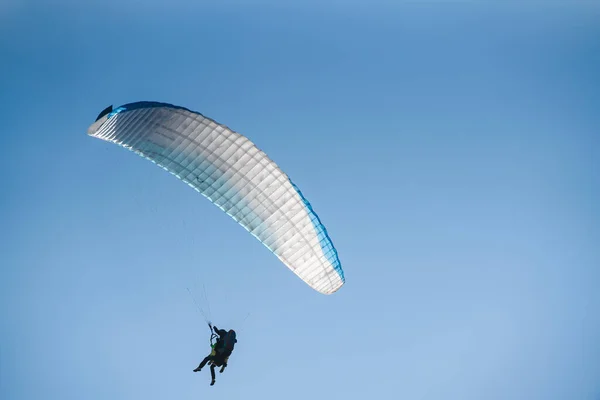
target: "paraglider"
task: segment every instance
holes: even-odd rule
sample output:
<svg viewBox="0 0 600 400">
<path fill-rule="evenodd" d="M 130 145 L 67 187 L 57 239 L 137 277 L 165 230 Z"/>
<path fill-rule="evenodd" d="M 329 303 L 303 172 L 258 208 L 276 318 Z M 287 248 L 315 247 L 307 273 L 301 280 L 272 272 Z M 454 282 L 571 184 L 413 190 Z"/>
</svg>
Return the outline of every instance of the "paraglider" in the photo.
<svg viewBox="0 0 600 400">
<path fill-rule="evenodd" d="M 90 136 L 114 143 L 132 151 L 158 165 L 189 185 L 226 213 L 270 250 L 294 273 L 313 289 L 324 294 L 333 294 L 345 284 L 345 278 L 337 252 L 324 226 L 308 201 L 299 189 L 275 163 L 246 137 L 211 119 L 183 107 L 157 102 L 135 102 L 113 109 L 111 105 L 102 111 L 87 132 Z"/>
<path fill-rule="evenodd" d="M 346 282 L 337 252 L 323 224 L 304 195 L 283 171 L 262 151 L 257 148 L 248 138 L 201 114 L 182 107 L 164 103 L 142 101 L 123 105 L 115 109 L 111 106 L 104 109 L 87 131 L 88 135 L 123 147 L 151 161 L 186 183 L 226 213 L 270 250 L 286 266 L 314 290 L 329 295 L 339 290 Z M 211 368 L 211 387 L 215 382 L 215 367 L 221 367 L 220 373 L 226 368 L 237 339 L 235 330 L 219 330 L 214 326 L 215 335 L 211 339 L 212 351 L 193 372 L 198 372 L 208 363 Z M 217 342 L 212 344 L 216 336 Z"/>
</svg>

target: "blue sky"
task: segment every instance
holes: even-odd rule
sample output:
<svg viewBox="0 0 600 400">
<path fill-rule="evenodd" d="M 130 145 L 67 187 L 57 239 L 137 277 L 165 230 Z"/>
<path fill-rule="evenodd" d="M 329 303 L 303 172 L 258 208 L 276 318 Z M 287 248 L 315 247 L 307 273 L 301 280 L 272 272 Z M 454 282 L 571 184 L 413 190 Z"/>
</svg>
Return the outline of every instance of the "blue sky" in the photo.
<svg viewBox="0 0 600 400">
<path fill-rule="evenodd" d="M 305 2 L 301 5 L 271 2 L 96 2 L 56 2 L 10 1 L 0 6 L 0 114 L 2 118 L 0 277 L 0 398 L 7 399 L 256 399 L 557 399 L 597 400 L 600 395 L 599 188 L 600 8 L 586 2 L 497 4 L 489 2 Z M 104 107 L 142 100 L 164 101 L 197 110 L 248 136 L 286 171 L 313 204 L 338 250 L 348 283 L 337 293 L 327 297 L 312 291 L 234 221 L 174 177 L 130 152 L 87 136 L 85 131 Z M 211 388 L 208 370 L 195 374 L 191 371 L 208 352 L 208 329 L 185 288 L 189 287 L 200 300 L 205 286 L 213 320 L 219 327 L 240 329 L 239 342 L 228 369 Z"/>
</svg>

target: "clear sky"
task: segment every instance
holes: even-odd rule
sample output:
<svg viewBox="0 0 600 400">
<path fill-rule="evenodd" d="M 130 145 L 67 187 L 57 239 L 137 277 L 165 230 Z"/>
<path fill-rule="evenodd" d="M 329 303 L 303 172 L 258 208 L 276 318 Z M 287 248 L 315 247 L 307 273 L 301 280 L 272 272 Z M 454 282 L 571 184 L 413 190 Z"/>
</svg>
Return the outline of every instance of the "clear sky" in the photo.
<svg viewBox="0 0 600 400">
<path fill-rule="evenodd" d="M 600 8 L 592 2 L 511 2 L 510 6 L 474 1 L 383 2 L 305 1 L 300 5 L 282 2 L 127 1 L 3 1 L 0 6 L 0 108 L 2 140 L 0 214 L 0 398 L 8 400 L 237 399 L 600 400 L 600 175 Z M 266 248 L 211 203 L 171 175 L 129 151 L 87 136 L 85 131 L 104 107 L 142 100 L 164 101 L 196 110 L 248 136 L 287 172 L 315 207 L 339 252 L 348 283 L 331 297 L 318 294 L 293 275 Z M 226 371 L 211 388 L 208 370 L 191 372 L 209 351 L 207 326 L 185 288 L 189 287 L 219 327 L 239 329 L 239 342 Z"/>
</svg>

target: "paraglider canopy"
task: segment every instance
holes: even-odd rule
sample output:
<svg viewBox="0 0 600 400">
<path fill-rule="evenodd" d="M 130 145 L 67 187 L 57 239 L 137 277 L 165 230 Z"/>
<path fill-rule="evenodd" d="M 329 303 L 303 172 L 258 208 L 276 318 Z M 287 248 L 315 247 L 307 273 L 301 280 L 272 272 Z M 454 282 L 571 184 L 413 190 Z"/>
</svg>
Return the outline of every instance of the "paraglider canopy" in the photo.
<svg viewBox="0 0 600 400">
<path fill-rule="evenodd" d="M 324 226 L 311 205 L 298 188 L 278 166 L 246 137 L 198 113 L 179 106 L 156 102 L 138 102 L 123 105 L 115 109 L 110 106 L 104 109 L 88 130 L 88 135 L 122 146 L 155 163 L 189 185 L 230 216 L 277 256 L 289 269 L 311 287 L 321 293 L 330 294 L 339 290 L 345 281 L 338 254 Z"/>
</svg>

